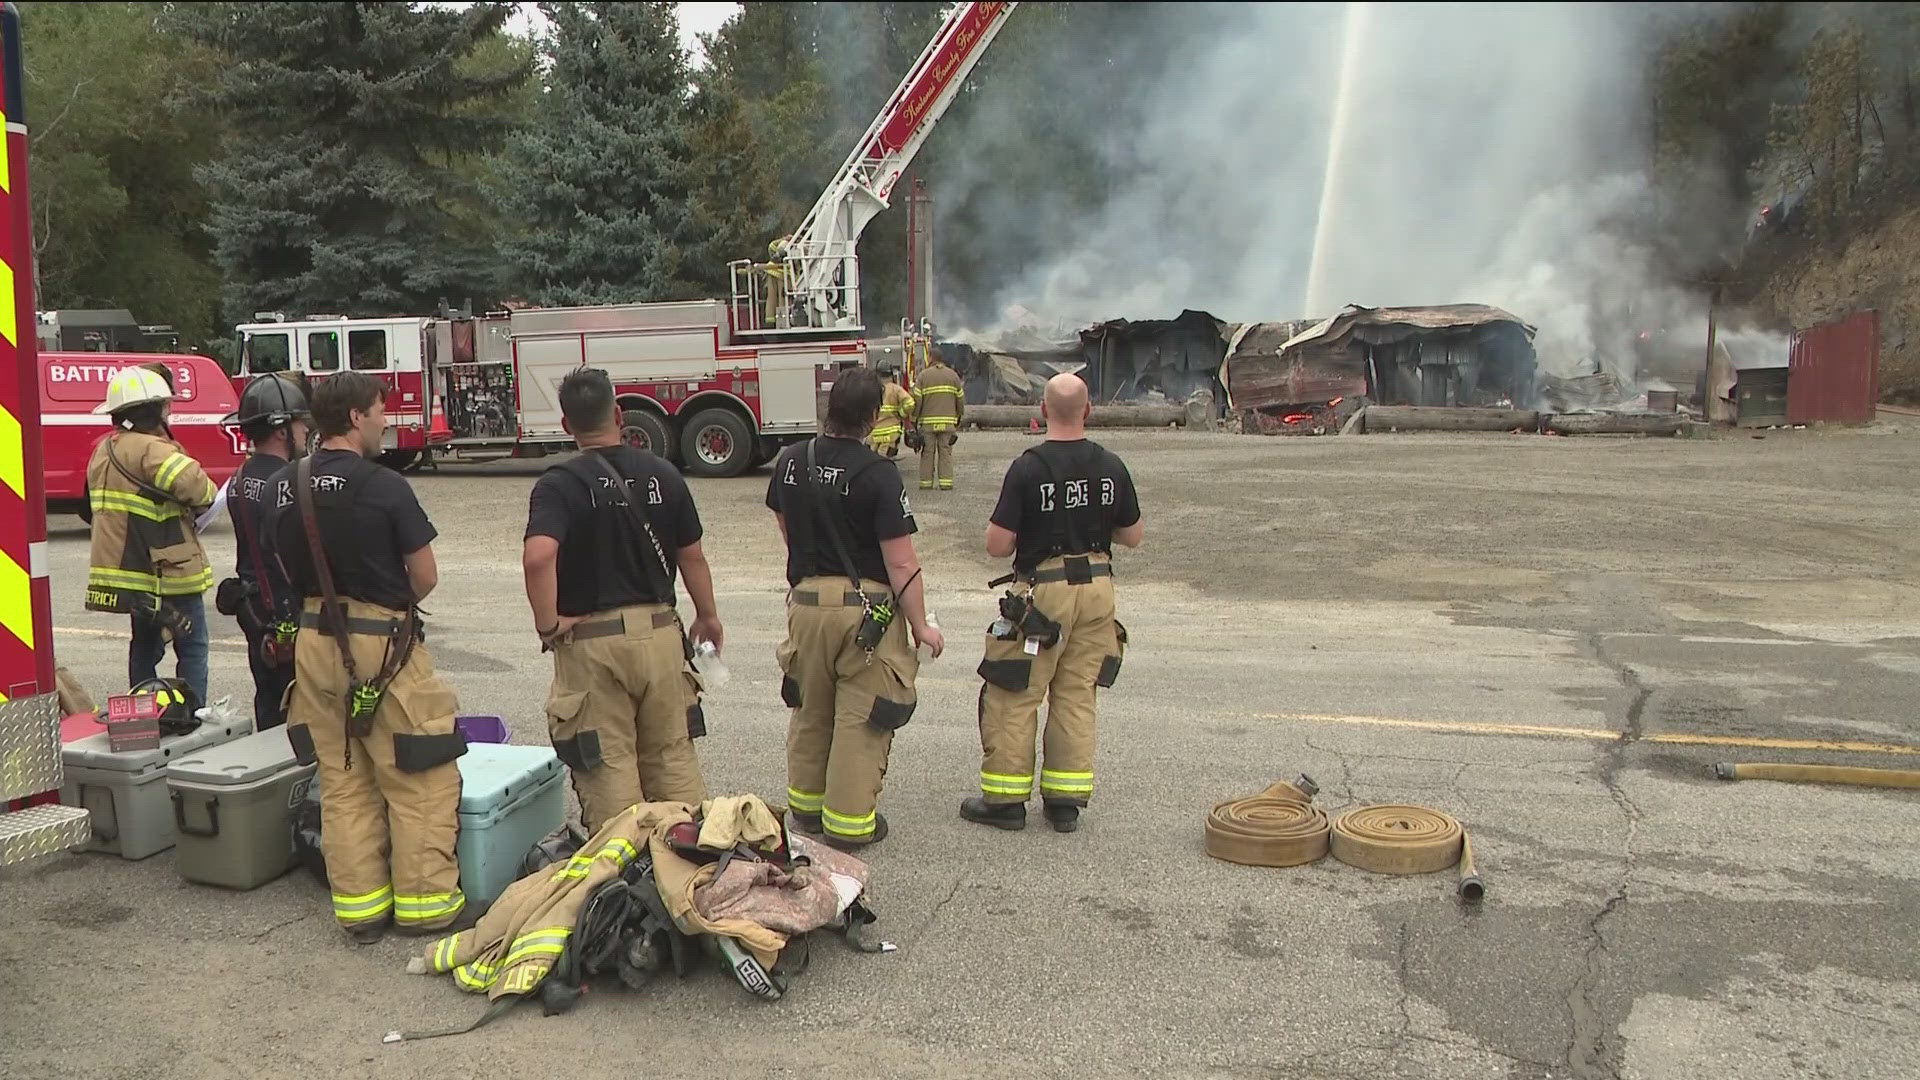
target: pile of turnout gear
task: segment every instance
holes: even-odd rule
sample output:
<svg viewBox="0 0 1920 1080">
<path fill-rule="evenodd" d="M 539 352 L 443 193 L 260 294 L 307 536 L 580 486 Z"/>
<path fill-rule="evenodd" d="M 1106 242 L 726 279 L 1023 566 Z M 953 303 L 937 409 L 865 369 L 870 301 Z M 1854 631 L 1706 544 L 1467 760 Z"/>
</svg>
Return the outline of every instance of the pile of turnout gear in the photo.
<svg viewBox="0 0 1920 1080">
<path fill-rule="evenodd" d="M 594 976 L 610 976 L 634 990 L 669 971 L 682 978 L 701 957 L 716 958 L 745 989 L 761 999 L 778 1000 L 809 959 L 809 932 L 823 928 L 840 934 L 859 952 L 890 952 L 895 946 L 864 936 L 875 916 L 863 901 L 870 871 L 859 859 L 787 830 L 782 813 L 750 795 L 711 799 L 698 805 L 674 802 L 636 803 L 581 843 L 575 835 L 550 838 L 530 852 L 517 879 L 469 929 L 436 940 L 407 965 L 412 974 L 451 974 L 459 989 L 488 995 L 491 1007 L 473 1024 L 443 1030 L 387 1033 L 387 1043 L 464 1033 L 487 1023 L 521 1000 L 537 996 L 548 1016 L 571 1010 Z"/>
</svg>

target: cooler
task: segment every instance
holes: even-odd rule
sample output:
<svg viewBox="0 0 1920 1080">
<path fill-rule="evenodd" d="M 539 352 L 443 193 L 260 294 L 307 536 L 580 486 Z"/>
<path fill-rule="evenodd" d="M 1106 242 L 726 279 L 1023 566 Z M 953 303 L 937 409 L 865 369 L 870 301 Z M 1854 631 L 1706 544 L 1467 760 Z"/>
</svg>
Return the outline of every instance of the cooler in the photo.
<svg viewBox="0 0 1920 1080">
<path fill-rule="evenodd" d="M 458 761 L 462 777 L 457 848 L 461 889 L 469 901 L 493 901 L 518 877 L 520 864 L 529 850 L 563 825 L 565 809 L 562 766 L 551 747 L 474 743 Z"/>
<path fill-rule="evenodd" d="M 222 722 L 206 721 L 190 734 L 162 737 L 159 748 L 113 754 L 105 732 L 81 738 L 62 746 L 63 778 L 61 803 L 85 808 L 91 813 L 92 839 L 82 850 L 108 851 L 130 860 L 144 859 L 175 844 L 174 820 L 166 782 L 166 766 L 173 761 L 210 747 L 225 744 L 252 732 L 252 717 L 246 716 Z"/>
<path fill-rule="evenodd" d="M 165 769 L 177 835 L 177 867 L 186 880 L 241 890 L 252 889 L 282 875 L 294 865 L 292 814 L 314 779 L 318 765 L 298 765 L 284 725 L 174 759 Z"/>
</svg>

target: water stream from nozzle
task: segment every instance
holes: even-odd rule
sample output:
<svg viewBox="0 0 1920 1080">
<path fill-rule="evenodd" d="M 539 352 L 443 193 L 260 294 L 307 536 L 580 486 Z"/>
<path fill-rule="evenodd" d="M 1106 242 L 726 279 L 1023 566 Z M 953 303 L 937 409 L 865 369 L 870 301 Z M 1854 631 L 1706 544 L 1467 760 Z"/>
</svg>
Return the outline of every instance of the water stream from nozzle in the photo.
<svg viewBox="0 0 1920 1080">
<path fill-rule="evenodd" d="M 1365 57 L 1362 49 L 1374 12 L 1372 3 L 1356 0 L 1346 5 L 1340 72 L 1329 132 L 1325 167 L 1303 308 L 1303 313 L 1312 318 L 1330 317 L 1339 301 L 1329 294 L 1328 254 L 1339 211 L 1338 201 L 1345 183 L 1355 90 Z"/>
</svg>

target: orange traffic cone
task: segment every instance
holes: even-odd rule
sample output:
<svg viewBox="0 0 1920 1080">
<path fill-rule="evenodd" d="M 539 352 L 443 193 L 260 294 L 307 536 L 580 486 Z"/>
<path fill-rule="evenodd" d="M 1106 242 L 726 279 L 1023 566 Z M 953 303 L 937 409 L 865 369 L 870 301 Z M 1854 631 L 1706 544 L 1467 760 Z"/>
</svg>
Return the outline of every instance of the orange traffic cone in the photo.
<svg viewBox="0 0 1920 1080">
<path fill-rule="evenodd" d="M 435 408 L 430 408 L 430 425 L 428 435 L 428 443 L 433 444 L 444 442 L 450 442 L 453 436 L 443 409 Z"/>
</svg>

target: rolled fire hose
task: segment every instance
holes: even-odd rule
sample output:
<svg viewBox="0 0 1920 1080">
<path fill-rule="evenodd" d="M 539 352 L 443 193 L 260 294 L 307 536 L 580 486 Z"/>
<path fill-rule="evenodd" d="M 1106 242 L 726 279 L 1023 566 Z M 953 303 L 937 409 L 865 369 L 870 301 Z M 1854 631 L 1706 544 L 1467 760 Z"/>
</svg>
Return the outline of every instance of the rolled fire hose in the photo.
<svg viewBox="0 0 1920 1080">
<path fill-rule="evenodd" d="M 1458 820 L 1443 812 L 1419 806 L 1390 804 L 1358 807 L 1344 813 L 1332 823 L 1330 851 L 1340 861 L 1369 871 L 1394 874 L 1415 874 L 1436 872 L 1458 865 L 1459 871 L 1458 894 L 1470 903 L 1484 897 L 1484 885 L 1477 874 L 1467 836 Z"/>
<path fill-rule="evenodd" d="M 1920 788 L 1920 770 L 1898 770 L 1877 768 L 1807 764 L 1742 763 L 1720 762 L 1713 767 L 1717 778 L 1730 781 L 1752 779 L 1798 782 L 1841 784 L 1891 788 Z"/>
<path fill-rule="evenodd" d="M 1310 863 L 1324 856 L 1329 850 L 1329 823 L 1324 813 L 1309 802 L 1318 789 L 1310 777 L 1302 774 L 1295 782 L 1278 781 L 1257 795 L 1214 805 L 1205 824 L 1205 849 L 1211 857 L 1245 865 L 1280 867 Z"/>
</svg>

